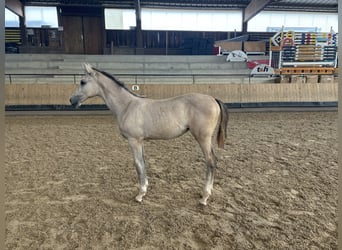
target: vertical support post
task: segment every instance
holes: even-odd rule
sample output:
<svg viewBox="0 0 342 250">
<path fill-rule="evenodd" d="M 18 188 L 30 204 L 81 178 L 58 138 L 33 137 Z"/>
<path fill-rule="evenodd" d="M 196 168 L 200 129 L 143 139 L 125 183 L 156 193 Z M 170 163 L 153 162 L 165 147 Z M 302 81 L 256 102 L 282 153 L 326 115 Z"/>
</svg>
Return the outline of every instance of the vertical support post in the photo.
<svg viewBox="0 0 342 250">
<path fill-rule="evenodd" d="M 136 30 L 135 28 L 136 36 L 136 48 L 142 48 L 143 46 L 142 32 L 141 21 L 141 7 L 140 0 L 136 0 L 135 3 L 136 21 Z"/>
<path fill-rule="evenodd" d="M 1 60 L 0 65 L 0 139 L 1 143 L 0 148 L 0 195 L 0 225 L 2 225 L 0 231 L 0 249 L 5 249 L 5 229 L 6 225 L 5 216 L 5 160 L 5 147 L 3 142 L 5 141 L 5 60 Z M 5 41 L 5 1 L 0 1 L 0 12 L 1 10 L 0 19 L 0 41 L 1 41 Z M 1 42 L 0 47 L 0 54 L 1 58 L 5 58 L 5 43 Z"/>
<path fill-rule="evenodd" d="M 246 35 L 247 33 L 248 25 L 248 21 L 245 22 L 244 20 L 242 23 L 242 31 L 243 35 Z"/>
<path fill-rule="evenodd" d="M 26 33 L 25 20 L 25 16 L 19 16 L 19 23 L 20 29 L 21 41 L 22 45 L 26 46 L 27 44 L 27 37 Z"/>
<path fill-rule="evenodd" d="M 271 68 L 272 64 L 271 66 L 272 58 L 272 42 L 270 37 L 269 42 L 269 63 L 268 64 Z"/>
<path fill-rule="evenodd" d="M 165 38 L 165 51 L 167 52 L 165 52 L 167 56 L 168 54 L 168 31 L 166 31 Z"/>
</svg>

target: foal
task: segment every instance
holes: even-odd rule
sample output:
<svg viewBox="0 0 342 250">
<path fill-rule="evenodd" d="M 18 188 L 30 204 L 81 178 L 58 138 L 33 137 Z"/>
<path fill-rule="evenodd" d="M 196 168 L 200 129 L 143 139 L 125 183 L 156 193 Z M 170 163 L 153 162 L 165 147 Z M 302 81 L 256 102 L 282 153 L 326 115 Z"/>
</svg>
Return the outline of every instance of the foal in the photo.
<svg viewBox="0 0 342 250">
<path fill-rule="evenodd" d="M 196 93 L 187 94 L 166 99 L 156 100 L 140 97 L 128 90 L 123 83 L 114 78 L 112 75 L 94 68 L 90 64 L 85 64 L 85 77 L 81 80 L 79 88 L 74 92 L 70 99 L 71 104 L 78 108 L 86 99 L 96 96 L 102 97 L 104 101 L 116 118 L 118 123 L 121 134 L 127 139 L 132 152 L 140 184 L 140 189 L 139 193 L 136 197 L 137 202 L 141 202 L 147 191 L 148 182 L 145 171 L 143 140 L 150 139 L 170 139 L 178 137 L 184 134 L 185 132 L 190 131 L 199 144 L 204 155 L 207 168 L 206 179 L 203 196 L 200 200 L 201 204 L 206 205 L 212 190 L 215 170 L 217 164 L 217 160 L 213 151 L 212 138 L 217 131 L 217 141 L 220 148 L 224 148 L 228 118 L 228 112 L 223 103 L 210 96 Z"/>
</svg>

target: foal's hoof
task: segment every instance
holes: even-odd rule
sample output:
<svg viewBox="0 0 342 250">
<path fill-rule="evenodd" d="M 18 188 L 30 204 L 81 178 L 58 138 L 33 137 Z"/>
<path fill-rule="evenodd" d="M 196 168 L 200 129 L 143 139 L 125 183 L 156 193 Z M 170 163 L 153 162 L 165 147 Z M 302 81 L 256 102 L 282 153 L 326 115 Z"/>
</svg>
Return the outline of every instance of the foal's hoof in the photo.
<svg viewBox="0 0 342 250">
<path fill-rule="evenodd" d="M 203 198 L 199 200 L 199 203 L 204 206 L 208 205 L 207 204 L 207 200 Z"/>
<path fill-rule="evenodd" d="M 142 197 L 136 197 L 135 200 L 140 203 L 142 202 Z"/>
<path fill-rule="evenodd" d="M 143 198 L 143 196 L 141 195 L 139 195 L 135 197 L 135 200 L 140 203 L 142 202 Z"/>
</svg>

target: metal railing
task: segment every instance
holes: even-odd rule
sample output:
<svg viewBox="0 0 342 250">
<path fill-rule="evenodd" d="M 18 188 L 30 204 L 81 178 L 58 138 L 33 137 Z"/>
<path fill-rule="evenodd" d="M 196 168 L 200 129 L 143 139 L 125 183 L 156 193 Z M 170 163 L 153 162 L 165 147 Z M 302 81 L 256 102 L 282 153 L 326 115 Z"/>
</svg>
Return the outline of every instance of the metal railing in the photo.
<svg viewBox="0 0 342 250">
<path fill-rule="evenodd" d="M 195 73 L 197 74 L 191 73 L 187 74 L 187 73 L 174 74 L 154 73 L 138 73 L 134 74 L 128 73 L 119 73 L 114 75 L 117 77 L 134 77 L 135 84 L 139 84 L 139 78 L 150 77 L 168 77 L 172 78 L 177 77 L 192 77 L 192 84 L 196 84 L 196 77 L 235 77 L 248 78 L 249 84 L 252 76 L 248 73 L 242 74 L 243 73 L 229 74 L 225 73 L 215 74 L 201 74 Z M 50 73 L 5 73 L 5 76 L 9 78 L 9 83 L 12 84 L 13 82 L 13 77 L 20 77 L 22 80 L 24 76 L 28 76 L 30 78 L 45 78 L 62 77 L 64 76 L 73 78 L 73 83 L 76 84 L 77 82 L 77 78 L 84 76 L 84 74 L 76 73 L 69 73 L 71 74 L 65 73 L 60 74 Z"/>
</svg>

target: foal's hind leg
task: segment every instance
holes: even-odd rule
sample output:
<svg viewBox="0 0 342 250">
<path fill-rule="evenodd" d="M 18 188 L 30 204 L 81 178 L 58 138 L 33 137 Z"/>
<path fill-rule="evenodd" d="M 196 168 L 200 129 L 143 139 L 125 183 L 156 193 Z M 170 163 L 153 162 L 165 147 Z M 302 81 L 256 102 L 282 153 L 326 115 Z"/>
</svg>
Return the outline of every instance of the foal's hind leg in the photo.
<svg viewBox="0 0 342 250">
<path fill-rule="evenodd" d="M 148 181 L 146 176 L 145 167 L 144 154 L 143 145 L 142 141 L 136 139 L 130 138 L 128 141 L 133 155 L 134 161 L 134 162 L 138 176 L 140 185 L 140 189 L 139 193 L 136 197 L 135 199 L 139 202 L 141 202 L 147 191 Z"/>
<path fill-rule="evenodd" d="M 203 196 L 200 200 L 199 202 L 203 205 L 207 205 L 207 200 L 211 194 L 212 188 L 213 188 L 214 176 L 217 164 L 217 160 L 212 148 L 212 142 L 211 137 L 207 137 L 199 141 L 198 139 L 198 141 L 205 157 L 206 164 L 207 168 L 206 177 Z"/>
</svg>

